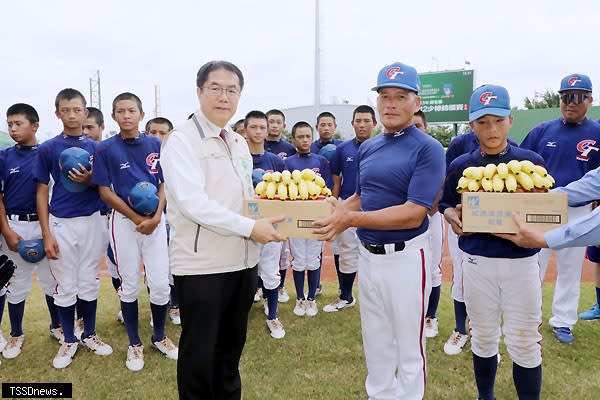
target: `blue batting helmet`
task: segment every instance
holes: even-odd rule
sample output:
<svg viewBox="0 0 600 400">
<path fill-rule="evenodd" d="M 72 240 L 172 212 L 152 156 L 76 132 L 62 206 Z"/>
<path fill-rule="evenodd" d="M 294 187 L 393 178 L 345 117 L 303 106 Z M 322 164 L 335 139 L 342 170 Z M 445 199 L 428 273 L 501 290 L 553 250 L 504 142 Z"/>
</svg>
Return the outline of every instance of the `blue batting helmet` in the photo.
<svg viewBox="0 0 600 400">
<path fill-rule="evenodd" d="M 71 192 L 83 192 L 89 187 L 84 184 L 75 182 L 69 179 L 69 171 L 75 168 L 75 169 L 80 170 L 79 164 L 83 165 L 84 169 L 91 170 L 90 153 L 82 148 L 76 147 L 71 147 L 61 152 L 59 159 L 59 166 L 61 170 L 60 179 L 65 189 Z"/>
<path fill-rule="evenodd" d="M 33 239 L 31 240 L 20 240 L 18 243 L 18 251 L 21 257 L 26 261 L 32 263 L 36 263 L 42 260 L 46 256 L 42 239 Z"/>
<path fill-rule="evenodd" d="M 159 203 L 159 199 L 156 186 L 149 182 L 143 181 L 137 183 L 131 190 L 129 193 L 128 200 L 129 204 L 138 214 L 145 215 L 152 215 L 155 213 Z"/>
<path fill-rule="evenodd" d="M 329 161 L 331 161 L 335 153 L 337 145 L 331 143 L 324 146 L 319 150 L 319 154 L 324 157 Z"/>
</svg>

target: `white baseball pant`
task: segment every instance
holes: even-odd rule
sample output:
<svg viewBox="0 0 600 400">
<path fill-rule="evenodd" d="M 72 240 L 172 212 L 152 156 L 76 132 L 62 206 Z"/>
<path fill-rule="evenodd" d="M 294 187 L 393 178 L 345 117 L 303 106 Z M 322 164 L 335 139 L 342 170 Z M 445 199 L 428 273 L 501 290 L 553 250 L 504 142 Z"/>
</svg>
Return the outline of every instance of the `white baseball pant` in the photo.
<svg viewBox="0 0 600 400">
<path fill-rule="evenodd" d="M 447 239 L 449 251 L 452 262 L 452 281 L 451 296 L 455 301 L 464 302 L 463 285 L 463 270 L 462 264 L 463 256 L 463 252 L 458 245 L 458 237 L 448 225 L 447 232 Z"/>
<path fill-rule="evenodd" d="M 136 225 L 125 216 L 113 210 L 111 217 L 111 245 L 114 251 L 118 274 L 121 280 L 121 286 L 118 292 L 121 301 L 129 303 L 137 300 L 141 289 L 141 275 L 140 266 L 143 260 L 144 264 L 146 281 L 149 289 L 150 302 L 157 305 L 166 305 L 170 299 L 169 274 L 169 265 L 166 228 L 163 217 L 151 235 L 145 235 L 136 231 Z"/>
<path fill-rule="evenodd" d="M 282 243 L 280 242 L 271 242 L 262 246 L 259 259 L 258 268 L 258 273 L 262 281 L 264 288 L 268 290 L 279 288 L 280 279 L 279 268 L 279 259 L 280 259 Z"/>
<path fill-rule="evenodd" d="M 288 268 L 289 264 L 289 258 L 290 252 L 289 247 L 289 243 L 286 239 L 286 241 L 282 242 L 282 244 L 279 262 L 279 269 L 281 270 L 285 270 Z"/>
<path fill-rule="evenodd" d="M 501 333 L 503 333 L 509 355 L 516 364 L 526 368 L 534 368 L 541 364 L 542 359 L 540 342 L 543 338 L 538 329 L 542 322 L 542 294 L 539 276 L 538 255 L 518 259 L 498 258 L 489 258 L 465 253 L 463 265 L 464 281 L 464 296 L 467 312 L 470 318 L 470 327 L 472 338 L 472 351 L 481 358 L 488 358 L 497 354 Z M 500 328 L 501 319 L 504 324 Z"/>
<path fill-rule="evenodd" d="M 101 217 L 103 218 L 103 250 L 101 251 L 100 260 L 105 259 L 106 261 L 107 269 L 112 278 L 118 279 L 119 278 L 116 265 L 109 258 L 106 253 L 108 248 L 110 245 L 110 228 L 109 230 L 110 222 L 110 214 Z M 113 253 L 114 255 L 114 248 Z"/>
<path fill-rule="evenodd" d="M 56 282 L 49 269 L 48 259 L 44 258 L 36 263 L 31 263 L 23 260 L 18 252 L 14 252 L 9 249 L 4 237 L 2 235 L 2 251 L 18 266 L 7 285 L 7 299 L 9 303 L 14 304 L 20 303 L 26 299 L 30 292 L 32 287 L 32 275 L 37 270 L 38 281 L 46 295 L 53 296 L 56 286 Z M 9 220 L 8 223 L 11 230 L 15 232 L 26 240 L 41 238 L 41 228 L 38 222 L 18 221 Z"/>
<path fill-rule="evenodd" d="M 360 242 L 356 234 L 356 228 L 348 228 L 339 234 L 336 240 L 338 244 L 339 252 L 339 264 L 340 272 L 347 274 L 358 272 L 358 263 Z"/>
<path fill-rule="evenodd" d="M 68 307 L 75 304 L 78 297 L 85 301 L 92 301 L 97 299 L 100 285 L 97 277 L 99 270 L 98 258 L 103 244 L 102 237 L 102 217 L 98 211 L 88 216 L 68 218 L 61 218 L 50 215 L 49 222 L 51 232 L 59 245 L 59 260 L 49 260 L 50 270 L 57 283 L 54 299 L 57 306 Z"/>
<path fill-rule="evenodd" d="M 549 321 L 549 324 L 554 327 L 567 327 L 571 329 L 577 321 L 582 267 L 586 248 L 584 247 L 575 247 L 556 250 L 556 263 L 557 275 L 552 307 L 552 316 Z M 543 248 L 539 254 L 540 274 L 540 278 L 543 282 L 551 256 L 552 250 Z M 582 207 L 569 207 L 568 214 L 568 220 L 573 221 L 588 214 L 591 210 L 591 206 L 587 205 Z"/>
<path fill-rule="evenodd" d="M 404 250 L 386 255 L 376 255 L 371 253 L 361 245 L 359 249 L 359 295 L 362 337 L 368 373 L 365 385 L 369 399 L 422 399 L 425 390 L 426 366 L 425 337 L 423 333 L 424 319 L 431 287 L 430 272 L 430 234 L 426 232 L 407 242 Z"/>
<path fill-rule="evenodd" d="M 292 269 L 296 271 L 302 271 L 309 270 L 313 271 L 318 269 L 321 265 L 321 256 L 323 248 L 323 242 L 314 239 L 290 238 L 289 243 Z"/>
<path fill-rule="evenodd" d="M 429 217 L 429 229 L 431 244 L 431 273 L 432 287 L 440 286 L 442 282 L 442 265 L 443 245 L 444 223 L 444 218 L 438 211 L 435 214 Z"/>
</svg>

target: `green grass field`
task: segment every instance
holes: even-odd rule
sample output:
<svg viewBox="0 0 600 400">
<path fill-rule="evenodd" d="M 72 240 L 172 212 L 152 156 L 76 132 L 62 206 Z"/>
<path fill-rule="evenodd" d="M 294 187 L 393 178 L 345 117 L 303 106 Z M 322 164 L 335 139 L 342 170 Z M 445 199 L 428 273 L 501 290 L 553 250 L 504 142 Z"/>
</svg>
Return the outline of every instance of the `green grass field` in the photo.
<svg viewBox="0 0 600 400">
<path fill-rule="evenodd" d="M 366 371 L 362 349 L 358 308 L 332 314 L 320 312 L 315 318 L 299 318 L 292 314 L 293 305 L 291 301 L 280 306 L 280 318 L 286 328 L 286 337 L 281 340 L 270 339 L 261 304 L 255 304 L 251 312 L 248 339 L 241 365 L 244 399 L 339 400 L 366 398 L 364 383 Z M 102 290 L 97 319 L 98 334 L 114 348 L 114 354 L 99 358 L 81 346 L 72 364 L 64 370 L 55 370 L 50 363 L 60 345 L 48 336 L 48 319 L 45 303 L 39 286 L 34 284 L 34 291 L 27 305 L 24 325 L 26 337 L 22 355 L 12 360 L 3 359 L 0 368 L 0 381 L 5 382 L 72 382 L 74 399 L 176 399 L 176 362 L 169 360 L 150 347 L 149 307 L 146 296 L 140 301 L 141 335 L 146 344 L 144 369 L 134 374 L 125 367 L 127 340 L 124 328 L 113 319 L 118 309 L 118 302 L 108 279 L 102 279 Z M 600 322 L 579 322 L 575 328 L 576 342 L 570 346 L 555 342 L 547 322 L 551 303 L 552 287 L 547 283 L 544 288 L 543 361 L 543 399 L 593 399 L 600 391 L 600 369 L 598 351 L 600 340 Z M 444 284 L 439 313 L 440 335 L 427 341 L 428 375 L 427 399 L 475 399 L 476 393 L 468 344 L 461 355 L 451 357 L 444 354 L 443 345 L 453 328 L 452 304 L 448 292 L 449 284 Z M 505 349 L 501 344 L 502 359 L 496 383 L 497 399 L 515 399 L 510 361 Z M 592 284 L 582 284 L 581 307 L 587 307 L 594 301 Z M 320 308 L 336 296 L 335 283 L 325 283 L 325 294 L 318 299 Z M 179 337 L 179 328 L 168 323 L 167 333 L 176 342 Z M 5 309 L 1 332 L 7 337 L 10 330 L 8 316 Z"/>
</svg>

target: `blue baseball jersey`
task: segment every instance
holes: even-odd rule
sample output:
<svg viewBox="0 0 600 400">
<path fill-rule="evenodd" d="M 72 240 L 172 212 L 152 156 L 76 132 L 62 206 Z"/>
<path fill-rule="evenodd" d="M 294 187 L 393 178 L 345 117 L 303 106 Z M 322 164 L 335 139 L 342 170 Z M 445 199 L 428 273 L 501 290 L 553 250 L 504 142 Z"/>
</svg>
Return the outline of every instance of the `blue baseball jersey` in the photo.
<svg viewBox="0 0 600 400">
<path fill-rule="evenodd" d="M 549 173 L 553 176 L 556 182 L 555 187 L 561 187 L 581 178 L 587 172 L 600 167 L 600 125 L 595 122 L 585 119 L 580 123 L 575 124 L 567 123 L 560 118 L 550 121 L 544 122 L 530 131 L 522 142 L 520 147 L 534 151 L 543 157 Z"/>
<path fill-rule="evenodd" d="M 452 208 L 461 203 L 461 194 L 456 189 L 460 178 L 465 168 L 472 166 L 484 166 L 490 164 L 507 163 L 512 160 L 529 160 L 538 165 L 544 165 L 544 160 L 535 152 L 515 146 L 509 145 L 505 151 L 497 155 L 485 155 L 478 149 L 458 157 L 450 165 L 448 169 L 442 197 L 439 204 L 439 209 L 442 214 L 448 208 Z M 458 243 L 460 249 L 472 255 L 477 255 L 492 258 L 508 258 L 512 259 L 528 257 L 537 253 L 540 249 L 527 249 L 519 247 L 512 242 L 487 233 L 475 233 L 459 237 Z"/>
<path fill-rule="evenodd" d="M 450 143 L 446 152 L 446 168 L 448 168 L 451 162 L 459 156 L 463 154 L 469 153 L 476 149 L 480 147 L 478 139 L 473 131 L 470 131 L 464 134 L 459 135 L 452 139 Z M 507 138 L 508 142 L 510 145 L 518 147 L 518 144 L 511 139 Z"/>
<path fill-rule="evenodd" d="M 253 169 L 259 168 L 263 169 L 265 172 L 282 171 L 286 168 L 283 160 L 279 157 L 272 153 L 266 152 L 262 154 L 252 154 L 253 162 Z"/>
<path fill-rule="evenodd" d="M 342 199 L 347 199 L 355 193 L 356 189 L 357 163 L 357 156 L 361 143 L 354 138 L 344 142 L 338 145 L 331 161 L 331 173 L 342 177 L 342 182 L 339 197 Z"/>
<path fill-rule="evenodd" d="M 321 149 L 325 146 L 329 144 L 333 144 L 337 146 L 343 143 L 343 141 L 338 139 L 333 139 L 330 141 L 326 142 L 322 142 L 318 139 L 312 143 L 310 149 L 311 153 L 318 154 Z"/>
<path fill-rule="evenodd" d="M 83 135 L 79 136 L 70 136 L 62 133 L 46 141 L 38 146 L 38 156 L 36 159 L 34 173 L 34 181 L 48 185 L 51 177 L 54 181 L 49 209 L 50 214 L 60 218 L 68 218 L 92 215 L 99 210 L 100 201 L 97 188 L 93 187 L 89 187 L 85 190 L 81 192 L 71 192 L 66 189 L 61 182 L 59 160 L 61 152 L 71 147 L 79 147 L 89 152 L 90 156 L 90 163 L 93 163 L 96 146 L 96 142 Z"/>
<path fill-rule="evenodd" d="M 296 150 L 295 146 L 288 142 L 282 139 L 278 141 L 273 141 L 265 140 L 264 144 L 265 150 L 278 156 L 282 159 L 285 159 L 290 156 L 296 154 Z"/>
<path fill-rule="evenodd" d="M 327 188 L 331 188 L 333 184 L 328 160 L 324 157 L 317 154 L 307 153 L 309 154 L 303 154 L 298 153 L 284 160 L 286 169 L 291 171 L 296 170 L 311 169 L 321 176 L 325 180 Z"/>
<path fill-rule="evenodd" d="M 14 214 L 31 214 L 36 213 L 36 189 L 37 185 L 33 177 L 34 168 L 37 156 L 38 146 L 24 146 L 16 145 L 0 152 L 0 174 L 1 188 L 5 210 L 7 215 Z"/>
<path fill-rule="evenodd" d="M 92 182 L 98 186 L 111 187 L 116 194 L 127 203 L 130 190 L 139 182 L 144 181 L 152 183 L 158 188 L 163 181 L 163 175 L 159 160 L 161 143 L 159 139 L 140 133 L 137 138 L 123 139 L 119 134 L 98 143 L 92 178 Z"/>
<path fill-rule="evenodd" d="M 366 211 L 373 211 L 410 202 L 431 209 L 442 186 L 445 174 L 444 149 L 439 142 L 411 125 L 402 132 L 381 134 L 364 142 L 360 147 L 358 154 L 357 183 L 356 193 L 361 197 L 361 210 Z M 403 242 L 414 238 L 428 229 L 428 219 L 426 216 L 419 227 L 409 229 L 381 230 L 358 228 L 357 235 L 361 241 L 370 244 L 382 244 Z"/>
</svg>

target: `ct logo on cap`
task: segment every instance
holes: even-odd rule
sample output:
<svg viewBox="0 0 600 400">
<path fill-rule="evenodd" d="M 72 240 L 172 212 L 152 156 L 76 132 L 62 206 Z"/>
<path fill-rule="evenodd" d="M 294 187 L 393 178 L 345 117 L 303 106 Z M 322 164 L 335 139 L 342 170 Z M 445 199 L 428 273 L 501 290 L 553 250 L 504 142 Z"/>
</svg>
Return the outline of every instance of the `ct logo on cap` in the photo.
<svg viewBox="0 0 600 400">
<path fill-rule="evenodd" d="M 581 78 L 580 80 L 578 76 L 574 76 L 570 78 L 569 78 L 568 82 L 567 82 L 570 87 L 574 87 L 577 83 L 581 82 Z"/>
<path fill-rule="evenodd" d="M 404 75 L 404 73 L 405 72 L 401 71 L 401 68 L 397 66 L 395 66 L 390 68 L 386 71 L 386 75 L 390 80 L 394 80 L 395 79 L 397 75 Z"/>
<path fill-rule="evenodd" d="M 481 94 L 479 99 L 480 103 L 486 106 L 490 104 L 491 100 L 496 99 L 497 99 L 497 96 L 495 96 L 494 97 L 493 92 L 489 91 Z"/>
</svg>

